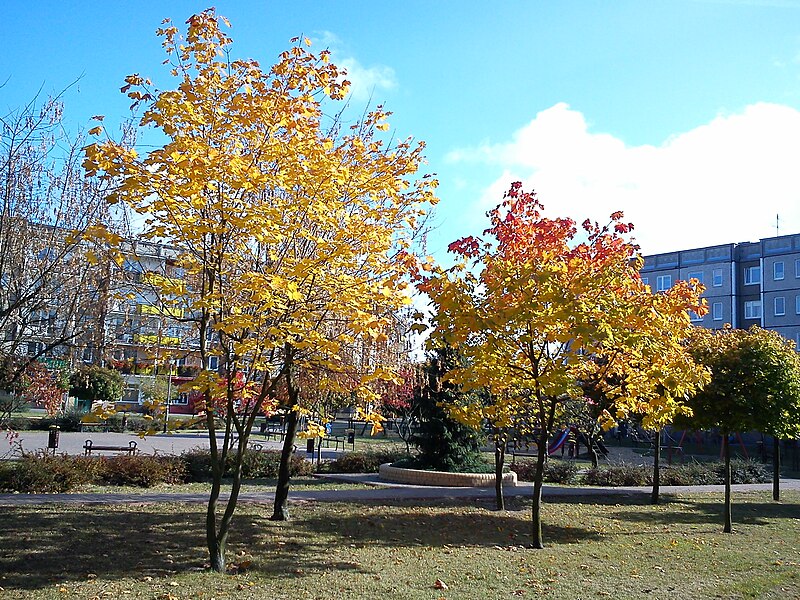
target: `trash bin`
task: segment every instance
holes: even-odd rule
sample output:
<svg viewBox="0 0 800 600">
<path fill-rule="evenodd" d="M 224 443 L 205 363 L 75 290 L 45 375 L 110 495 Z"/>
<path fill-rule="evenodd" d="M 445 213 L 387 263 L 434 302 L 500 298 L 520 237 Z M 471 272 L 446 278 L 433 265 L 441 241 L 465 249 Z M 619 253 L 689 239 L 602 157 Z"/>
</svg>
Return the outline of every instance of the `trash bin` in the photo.
<svg viewBox="0 0 800 600">
<path fill-rule="evenodd" d="M 351 446 L 354 445 L 355 439 L 355 430 L 353 429 L 347 429 L 346 431 L 347 439 L 347 443 L 351 445 Z"/>
<path fill-rule="evenodd" d="M 48 449 L 52 449 L 54 454 L 59 444 L 60 431 L 60 427 L 56 425 L 52 425 L 49 427 L 48 444 Z"/>
</svg>

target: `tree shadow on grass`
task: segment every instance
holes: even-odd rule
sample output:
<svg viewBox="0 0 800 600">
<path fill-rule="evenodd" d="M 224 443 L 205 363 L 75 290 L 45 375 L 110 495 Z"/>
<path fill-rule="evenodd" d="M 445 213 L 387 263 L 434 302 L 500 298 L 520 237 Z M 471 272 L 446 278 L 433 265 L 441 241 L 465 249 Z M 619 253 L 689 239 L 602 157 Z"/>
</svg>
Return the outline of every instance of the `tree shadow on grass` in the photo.
<svg viewBox="0 0 800 600">
<path fill-rule="evenodd" d="M 194 511 L 184 505 L 164 504 L 146 509 L 131 505 L 38 506 L 13 508 L 4 507 L 0 516 L 0 572 L 4 573 L 3 586 L 7 589 L 37 589 L 63 582 L 86 580 L 91 573 L 99 579 L 113 580 L 126 577 L 161 576 L 202 568 L 207 556 L 202 507 Z M 232 536 L 238 544 L 252 544 L 258 527 L 238 527 L 235 518 Z M 249 516 L 250 522 L 258 517 Z"/>
<path fill-rule="evenodd" d="M 166 576 L 202 569 L 207 559 L 204 530 L 204 507 L 168 503 L 127 505 L 78 505 L 7 507 L 0 512 L 0 572 L 5 573 L 1 584 L 7 589 L 36 590 L 63 583 L 85 581 L 90 574 L 100 580 Z M 526 510 L 494 512 L 461 503 L 403 503 L 395 505 L 312 504 L 295 509 L 296 520 L 286 523 L 271 522 L 264 507 L 243 503 L 234 519 L 228 550 L 229 562 L 241 560 L 239 551 L 254 559 L 250 568 L 267 577 L 302 577 L 325 571 L 364 571 L 363 567 L 333 550 L 367 548 L 443 548 L 447 546 L 484 547 L 526 546 L 530 541 L 530 515 Z M 570 544 L 603 537 L 597 533 L 578 527 L 545 526 L 544 533 L 548 545 Z"/>
<path fill-rule="evenodd" d="M 629 511 L 613 511 L 608 513 L 608 517 L 614 519 L 623 519 L 628 521 L 667 525 L 675 524 L 694 525 L 715 525 L 723 523 L 724 504 L 722 500 L 670 498 L 669 504 L 674 506 L 676 510 L 658 511 L 653 510 Z M 800 511 L 800 505 L 789 503 L 737 501 L 734 495 L 732 506 L 733 522 L 746 525 L 767 525 L 771 519 L 796 519 Z M 662 502 L 661 506 L 668 503 Z"/>
</svg>

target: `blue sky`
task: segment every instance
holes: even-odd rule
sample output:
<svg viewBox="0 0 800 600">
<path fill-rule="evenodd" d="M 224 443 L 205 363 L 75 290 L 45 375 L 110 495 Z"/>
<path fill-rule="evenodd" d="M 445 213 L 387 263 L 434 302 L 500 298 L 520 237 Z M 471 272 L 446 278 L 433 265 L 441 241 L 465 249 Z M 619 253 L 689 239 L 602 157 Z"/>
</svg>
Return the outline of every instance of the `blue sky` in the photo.
<svg viewBox="0 0 800 600">
<path fill-rule="evenodd" d="M 348 67 L 356 106 L 371 98 L 393 110 L 393 131 L 427 141 L 428 172 L 436 172 L 441 180 L 435 230 L 429 237 L 429 251 L 440 256 L 451 240 L 483 229 L 483 212 L 498 202 L 511 181 L 518 179 L 538 191 L 550 214 L 602 220 L 619 208 L 636 224 L 635 236 L 646 253 L 773 236 L 778 213 L 781 233 L 800 233 L 800 0 L 548 1 L 407 1 L 395 3 L 219 0 L 214 6 L 233 24 L 234 56 L 256 58 L 267 68 L 296 34 L 311 37 L 314 51 L 330 47 L 336 63 Z M 0 110 L 13 109 L 30 99 L 40 87 L 48 94 L 79 80 L 65 95 L 67 122 L 73 127 L 85 126 L 94 113 L 121 120 L 127 113 L 128 100 L 118 92 L 125 75 L 138 71 L 165 86 L 160 41 L 153 33 L 165 16 L 179 23 L 208 4 L 193 2 L 23 2 L 12 0 L 5 5 L 0 58 Z"/>
</svg>

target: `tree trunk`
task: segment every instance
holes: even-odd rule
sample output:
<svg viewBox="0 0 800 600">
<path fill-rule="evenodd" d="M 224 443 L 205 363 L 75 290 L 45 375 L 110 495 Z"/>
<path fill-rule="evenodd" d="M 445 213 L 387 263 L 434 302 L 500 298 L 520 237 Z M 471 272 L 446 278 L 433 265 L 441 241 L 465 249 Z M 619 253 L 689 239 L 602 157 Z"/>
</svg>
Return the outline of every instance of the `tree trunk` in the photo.
<svg viewBox="0 0 800 600">
<path fill-rule="evenodd" d="M 298 425 L 298 413 L 294 410 L 290 410 L 287 419 L 287 423 L 282 451 L 274 502 L 274 513 L 269 519 L 275 521 L 289 521 L 288 501 L 288 497 L 290 485 L 290 470 L 291 462 Z"/>
<path fill-rule="evenodd" d="M 729 434 L 726 432 L 723 437 L 724 471 L 724 483 L 725 489 L 724 496 L 724 527 L 723 531 L 726 533 L 732 533 L 731 500 L 731 464 Z"/>
<path fill-rule="evenodd" d="M 206 522 L 206 538 L 211 568 L 215 571 L 221 573 L 225 572 L 226 565 L 225 552 L 226 540 L 218 538 L 216 527 L 216 511 L 220 489 L 220 485 L 215 473 L 212 488 L 207 507 Z"/>
<path fill-rule="evenodd" d="M 780 476 L 781 464 L 780 441 L 777 437 L 773 436 L 773 501 L 780 501 Z"/>
<path fill-rule="evenodd" d="M 654 457 L 653 480 L 653 487 L 651 497 L 651 504 L 659 504 L 660 484 L 660 465 L 661 443 L 661 431 L 660 429 L 656 431 L 654 442 Z"/>
<path fill-rule="evenodd" d="M 499 512 L 500 511 L 505 509 L 503 488 L 503 470 L 505 454 L 505 440 L 504 436 L 495 436 L 495 477 L 496 507 Z"/>
<path fill-rule="evenodd" d="M 599 465 L 599 458 L 596 449 L 591 442 L 587 446 L 589 456 L 591 463 L 593 469 L 597 469 Z"/>
<path fill-rule="evenodd" d="M 540 437 L 537 449 L 537 460 L 534 478 L 534 486 L 532 510 L 532 534 L 533 538 L 532 543 L 533 548 L 540 549 L 544 548 L 542 535 L 541 512 L 542 491 L 544 472 L 544 468 L 547 450 L 547 435 L 543 433 Z"/>
</svg>

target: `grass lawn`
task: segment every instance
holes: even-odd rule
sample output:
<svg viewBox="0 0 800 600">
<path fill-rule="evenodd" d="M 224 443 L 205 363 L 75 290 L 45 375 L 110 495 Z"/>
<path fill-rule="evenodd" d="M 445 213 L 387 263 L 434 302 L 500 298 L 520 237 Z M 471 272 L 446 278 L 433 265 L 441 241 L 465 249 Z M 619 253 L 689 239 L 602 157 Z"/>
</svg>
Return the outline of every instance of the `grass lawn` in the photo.
<svg viewBox="0 0 800 600">
<path fill-rule="evenodd" d="M 546 550 L 529 549 L 530 505 L 522 501 L 500 513 L 481 502 L 397 502 L 389 504 L 295 503 L 292 523 L 269 522 L 269 506 L 243 505 L 236 518 L 228 558 L 240 568 L 232 575 L 220 576 L 204 571 L 205 554 L 201 505 L 149 504 L 4 508 L 0 515 L 0 584 L 4 589 L 3 598 L 115 598 L 186 599 L 261 598 L 458 599 L 529 598 L 800 598 L 800 492 L 785 492 L 783 503 L 773 503 L 767 493 L 735 494 L 735 533 L 721 534 L 721 497 L 715 495 L 677 496 L 656 507 L 631 501 L 563 500 L 547 502 L 544 510 Z"/>
</svg>

